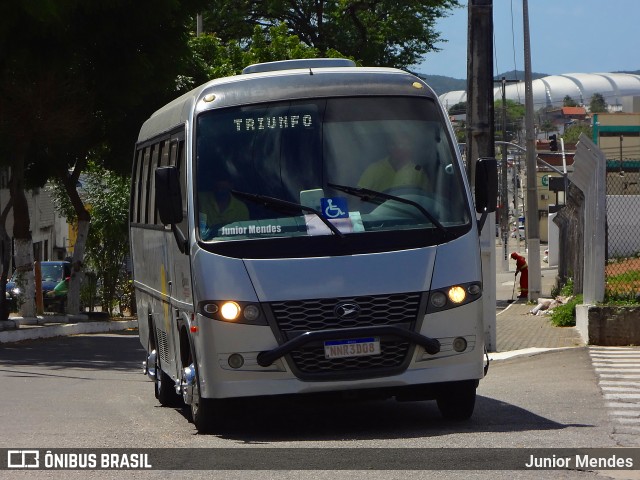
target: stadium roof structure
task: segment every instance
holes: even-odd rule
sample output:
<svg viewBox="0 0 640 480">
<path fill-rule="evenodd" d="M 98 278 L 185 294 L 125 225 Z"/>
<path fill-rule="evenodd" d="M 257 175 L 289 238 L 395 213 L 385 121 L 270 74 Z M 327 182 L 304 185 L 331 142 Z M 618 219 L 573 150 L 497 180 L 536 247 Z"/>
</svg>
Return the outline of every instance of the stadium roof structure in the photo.
<svg viewBox="0 0 640 480">
<path fill-rule="evenodd" d="M 608 106 L 618 106 L 622 104 L 622 97 L 640 95 L 640 75 L 624 73 L 567 73 L 569 74 L 553 75 L 533 80 L 532 85 L 534 108 L 536 110 L 545 107 L 562 107 L 565 96 L 571 97 L 579 105 L 588 106 L 592 96 L 596 93 L 602 94 Z M 524 82 L 506 84 L 505 90 L 506 98 L 524 104 L 525 100 L 525 86 Z M 446 92 L 438 97 L 447 109 L 458 103 L 466 102 L 466 90 Z M 494 89 L 494 98 L 499 101 L 502 97 L 502 87 L 498 84 Z"/>
</svg>

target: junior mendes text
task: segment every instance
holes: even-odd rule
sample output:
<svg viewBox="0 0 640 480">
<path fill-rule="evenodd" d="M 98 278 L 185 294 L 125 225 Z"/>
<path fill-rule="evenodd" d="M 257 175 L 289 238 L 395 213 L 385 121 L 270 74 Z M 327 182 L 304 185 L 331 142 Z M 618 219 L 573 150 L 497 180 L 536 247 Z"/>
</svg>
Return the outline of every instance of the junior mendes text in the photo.
<svg viewBox="0 0 640 480">
<path fill-rule="evenodd" d="M 634 468 L 634 459 L 632 458 L 614 455 L 601 457 L 585 454 L 583 455 L 577 454 L 573 456 L 558 456 L 554 455 L 545 457 L 541 457 L 530 455 L 529 459 L 525 466 L 528 469 L 544 469 L 567 468 L 603 469 L 610 468 Z"/>
</svg>

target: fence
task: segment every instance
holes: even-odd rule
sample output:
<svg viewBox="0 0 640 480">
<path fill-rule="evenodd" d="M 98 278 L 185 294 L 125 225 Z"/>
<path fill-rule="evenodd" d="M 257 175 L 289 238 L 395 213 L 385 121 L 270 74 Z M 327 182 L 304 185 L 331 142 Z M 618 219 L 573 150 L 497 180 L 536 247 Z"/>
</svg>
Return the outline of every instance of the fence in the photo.
<svg viewBox="0 0 640 480">
<path fill-rule="evenodd" d="M 607 262 L 605 270 L 605 297 L 609 300 L 635 300 L 640 292 L 640 172 L 626 172 L 621 170 L 607 173 Z"/>
<path fill-rule="evenodd" d="M 570 185 L 566 195 L 566 204 L 552 221 L 559 227 L 559 251 L 558 274 L 561 284 L 570 278 L 574 279 L 574 294 L 584 293 L 585 303 L 620 301 L 640 302 L 640 161 L 616 163 L 607 162 L 600 149 L 583 134 L 577 146 L 573 172 L 569 174 Z"/>
</svg>

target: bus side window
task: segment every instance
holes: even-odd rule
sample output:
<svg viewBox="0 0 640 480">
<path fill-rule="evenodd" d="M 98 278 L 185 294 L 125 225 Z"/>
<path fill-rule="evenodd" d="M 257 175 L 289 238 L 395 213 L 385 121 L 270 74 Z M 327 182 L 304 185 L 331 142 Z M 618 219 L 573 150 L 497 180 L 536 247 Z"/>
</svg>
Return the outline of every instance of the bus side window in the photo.
<svg viewBox="0 0 640 480">
<path fill-rule="evenodd" d="M 187 193 L 186 168 L 185 143 L 183 139 L 179 139 L 173 138 L 170 145 L 169 161 L 169 165 L 173 166 L 177 166 L 179 172 L 182 201 L 183 215 L 183 224 L 182 222 L 181 227 L 185 232 L 187 228 Z"/>
<path fill-rule="evenodd" d="M 140 223 L 146 223 L 147 219 L 148 197 L 149 173 L 149 168 L 151 153 L 151 147 L 145 147 L 141 171 L 139 186 L 139 217 L 138 219 Z"/>
<path fill-rule="evenodd" d="M 164 140 L 166 141 L 161 142 L 161 153 L 158 166 L 168 166 L 170 165 L 169 161 L 170 153 L 170 141 L 168 140 Z"/>
<path fill-rule="evenodd" d="M 155 171 L 158 165 L 159 160 L 162 154 L 161 150 L 164 142 L 154 145 L 153 152 L 149 169 L 149 186 L 148 199 L 147 222 L 150 224 L 157 224 L 157 211 L 155 207 Z"/>
<path fill-rule="evenodd" d="M 180 178 L 180 185 L 182 198 L 183 218 L 187 219 L 187 201 L 186 162 L 186 158 L 184 144 L 184 140 L 181 140 L 178 145 L 178 167 Z"/>
<path fill-rule="evenodd" d="M 139 222 L 140 213 L 139 212 L 139 196 L 140 182 L 141 168 L 143 161 L 143 148 L 137 150 L 134 160 L 134 164 L 131 189 L 132 189 L 130 220 L 133 224 Z"/>
</svg>

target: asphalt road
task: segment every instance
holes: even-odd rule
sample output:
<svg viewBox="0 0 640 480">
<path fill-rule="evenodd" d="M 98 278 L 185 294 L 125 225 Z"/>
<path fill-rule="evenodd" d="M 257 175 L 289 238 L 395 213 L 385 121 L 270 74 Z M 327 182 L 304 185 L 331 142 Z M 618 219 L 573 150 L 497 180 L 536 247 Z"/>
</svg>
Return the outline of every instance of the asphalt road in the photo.
<svg viewBox="0 0 640 480">
<path fill-rule="evenodd" d="M 475 414 L 469 422 L 455 423 L 443 420 L 434 402 L 399 403 L 394 401 L 360 402 L 279 401 L 240 403 L 223 408 L 224 424 L 211 435 L 199 435 L 183 410 L 159 407 L 153 395 L 153 386 L 139 368 L 144 355 L 136 336 L 111 334 L 69 337 L 0 346 L 0 448 L 240 448 L 396 448 L 400 449 L 484 447 L 517 448 L 555 448 L 616 447 L 611 424 L 586 348 L 577 348 L 493 362 L 487 378 L 480 384 Z M 462 472 L 437 472 L 436 478 L 589 478 L 598 474 L 586 472 Z M 408 472 L 314 472 L 313 478 L 402 478 Z M 2 478 L 85 478 L 89 472 L 0 472 Z M 124 475 L 140 478 L 162 478 L 161 472 L 104 472 L 91 472 L 91 478 L 120 478 Z M 280 472 L 260 472 L 259 478 L 311 478 L 309 472 L 298 474 Z M 215 478 L 255 478 L 256 472 L 215 472 Z M 190 474 L 191 478 L 212 478 L 210 471 Z M 433 472 L 423 472 L 418 478 L 434 478 Z"/>
</svg>

